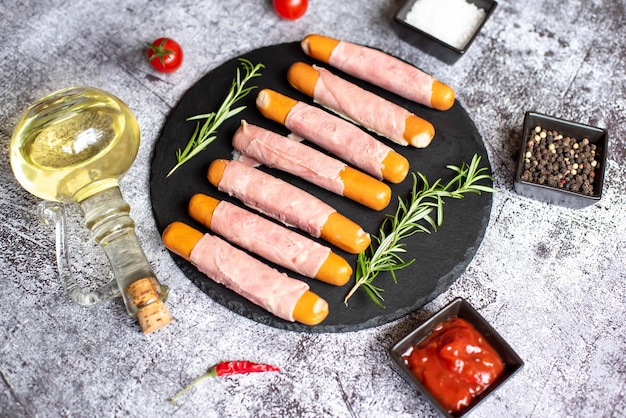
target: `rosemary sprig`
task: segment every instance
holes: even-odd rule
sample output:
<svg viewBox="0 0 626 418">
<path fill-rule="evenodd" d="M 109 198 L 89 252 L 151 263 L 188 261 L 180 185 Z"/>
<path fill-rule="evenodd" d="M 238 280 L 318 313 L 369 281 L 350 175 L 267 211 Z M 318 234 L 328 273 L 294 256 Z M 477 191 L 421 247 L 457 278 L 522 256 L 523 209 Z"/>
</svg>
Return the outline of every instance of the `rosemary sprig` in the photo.
<svg viewBox="0 0 626 418">
<path fill-rule="evenodd" d="M 215 133 L 219 126 L 227 119 L 238 114 L 246 108 L 246 106 L 231 108 L 234 104 L 246 96 L 247 94 L 257 86 L 244 87 L 250 79 L 261 75 L 260 71 L 264 68 L 263 64 L 254 65 L 248 59 L 239 58 L 246 73 L 242 79 L 240 68 L 237 69 L 236 76 L 233 80 L 230 90 L 220 107 L 216 112 L 194 116 L 187 119 L 189 121 L 196 121 L 205 120 L 201 128 L 198 121 L 195 130 L 187 145 L 183 150 L 179 149 L 176 153 L 177 164 L 167 173 L 167 178 L 186 162 L 205 149 L 217 137 Z"/>
<path fill-rule="evenodd" d="M 480 156 L 474 155 L 469 165 L 464 163 L 459 167 L 450 165 L 446 167 L 458 174 L 445 185 L 440 178 L 431 185 L 422 173 L 413 173 L 413 185 L 410 195 L 406 201 L 399 197 L 399 205 L 395 215 L 387 215 L 380 228 L 379 235 L 373 237 L 369 250 L 358 254 L 355 276 L 356 282 L 343 301 L 347 305 L 350 298 L 359 288 L 363 288 L 370 297 L 377 305 L 384 307 L 382 293 L 384 289 L 372 284 L 380 272 L 389 272 L 394 282 L 397 282 L 395 271 L 406 267 L 416 260 L 403 261 L 402 256 L 406 252 L 405 245 L 402 240 L 416 233 L 436 231 L 443 221 L 443 212 L 444 198 L 451 198 L 460 199 L 467 193 L 495 192 L 492 187 L 477 184 L 480 180 L 491 179 L 484 167 L 479 168 Z M 422 188 L 418 190 L 418 176 L 422 183 Z"/>
</svg>

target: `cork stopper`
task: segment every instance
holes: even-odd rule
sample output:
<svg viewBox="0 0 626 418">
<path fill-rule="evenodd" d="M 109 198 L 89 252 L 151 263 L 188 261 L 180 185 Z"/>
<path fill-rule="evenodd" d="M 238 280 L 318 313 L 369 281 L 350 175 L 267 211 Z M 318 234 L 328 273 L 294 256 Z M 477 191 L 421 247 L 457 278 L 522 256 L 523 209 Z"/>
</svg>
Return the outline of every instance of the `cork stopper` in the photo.
<svg viewBox="0 0 626 418">
<path fill-rule="evenodd" d="M 167 308 L 163 302 L 159 300 L 140 309 L 137 314 L 138 321 L 144 334 L 148 334 L 163 328 L 172 322 L 172 318 Z"/>
<path fill-rule="evenodd" d="M 143 278 L 132 283 L 126 288 L 126 292 L 130 297 L 137 308 L 137 318 L 144 334 L 148 334 L 158 330 L 166 326 L 172 322 L 172 318 L 162 299 L 160 289 L 160 284 L 153 278 Z"/>
</svg>

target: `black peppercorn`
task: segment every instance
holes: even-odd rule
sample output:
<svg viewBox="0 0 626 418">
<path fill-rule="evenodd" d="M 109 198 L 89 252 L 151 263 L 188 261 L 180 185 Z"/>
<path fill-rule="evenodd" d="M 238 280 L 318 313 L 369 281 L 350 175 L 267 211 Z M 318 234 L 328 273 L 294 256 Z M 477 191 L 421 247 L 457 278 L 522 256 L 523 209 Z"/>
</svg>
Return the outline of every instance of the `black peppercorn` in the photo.
<svg viewBox="0 0 626 418">
<path fill-rule="evenodd" d="M 587 195 L 594 195 L 593 185 L 595 174 L 598 165 L 595 156 L 597 149 L 596 144 L 591 144 L 588 138 L 584 138 L 580 141 L 575 138 L 563 135 L 557 131 L 544 129 L 540 126 L 536 126 L 529 135 L 524 152 L 524 171 L 521 176 L 522 180 L 570 191 Z"/>
</svg>

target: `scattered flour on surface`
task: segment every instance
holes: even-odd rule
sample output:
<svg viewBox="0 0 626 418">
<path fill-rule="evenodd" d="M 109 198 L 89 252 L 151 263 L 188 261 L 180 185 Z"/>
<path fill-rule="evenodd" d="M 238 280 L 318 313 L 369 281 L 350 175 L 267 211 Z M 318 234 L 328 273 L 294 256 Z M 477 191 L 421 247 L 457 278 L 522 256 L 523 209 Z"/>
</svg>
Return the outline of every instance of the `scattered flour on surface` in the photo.
<svg viewBox="0 0 626 418">
<path fill-rule="evenodd" d="M 406 21 L 417 28 L 461 50 L 465 46 L 486 16 L 486 11 L 473 4 L 469 3 L 465 0 L 417 0 L 411 8 L 406 17 Z"/>
</svg>

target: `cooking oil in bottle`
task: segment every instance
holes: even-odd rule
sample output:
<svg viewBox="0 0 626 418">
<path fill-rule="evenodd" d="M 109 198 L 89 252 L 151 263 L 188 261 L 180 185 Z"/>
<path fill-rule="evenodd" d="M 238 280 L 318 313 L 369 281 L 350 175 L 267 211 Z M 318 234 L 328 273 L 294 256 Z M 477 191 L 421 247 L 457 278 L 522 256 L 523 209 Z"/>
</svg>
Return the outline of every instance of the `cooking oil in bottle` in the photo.
<svg viewBox="0 0 626 418">
<path fill-rule="evenodd" d="M 137 154 L 140 136 L 138 124 L 126 105 L 108 94 L 91 88 L 77 88 L 57 93 L 28 109 L 18 123 L 11 145 L 11 163 L 15 176 L 25 189 L 42 199 L 65 202 L 80 201 L 104 189 L 117 185 L 118 179 L 129 169 Z"/>
<path fill-rule="evenodd" d="M 27 191 L 47 201 L 67 203 L 77 202 L 83 212 L 86 225 L 107 256 L 114 274 L 118 290 L 111 286 L 93 291 L 84 291 L 78 285 L 60 254 L 65 252 L 65 242 L 57 242 L 57 259 L 62 280 L 71 297 L 80 304 L 89 306 L 100 302 L 116 293 L 121 293 L 130 315 L 137 316 L 144 332 L 151 332 L 168 324 L 172 320 L 164 304 L 168 289 L 158 282 L 141 248 L 135 233 L 135 225 L 129 215 L 130 208 L 121 195 L 118 179 L 128 171 L 138 152 L 140 137 L 139 126 L 134 116 L 124 102 L 104 91 L 89 87 L 73 87 L 50 94 L 29 107 L 21 117 L 13 134 L 10 146 L 10 160 L 15 177 Z M 63 241 L 63 215 L 58 215 L 58 207 L 48 203 L 39 213 L 45 222 L 54 222 L 62 231 L 60 241 Z"/>
</svg>

